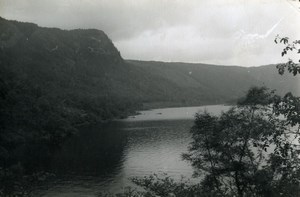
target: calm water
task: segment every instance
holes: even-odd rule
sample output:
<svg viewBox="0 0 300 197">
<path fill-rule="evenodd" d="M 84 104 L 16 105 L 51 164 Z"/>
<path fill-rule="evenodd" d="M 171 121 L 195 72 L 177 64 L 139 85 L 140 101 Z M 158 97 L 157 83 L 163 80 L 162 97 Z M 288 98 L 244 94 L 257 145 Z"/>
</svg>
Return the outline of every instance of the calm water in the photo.
<svg viewBox="0 0 300 197">
<path fill-rule="evenodd" d="M 53 180 L 46 184 L 36 191 L 36 196 L 53 197 L 95 196 L 102 191 L 112 191 L 110 192 L 122 191 L 122 188 L 133 185 L 128 179 L 131 177 L 141 177 L 155 173 L 166 173 L 176 179 L 181 177 L 182 175 L 188 178 L 192 176 L 193 170 L 189 164 L 181 160 L 181 154 L 186 151 L 191 138 L 189 132 L 190 127 L 193 125 L 193 120 L 195 112 L 206 110 L 212 113 L 217 114 L 228 109 L 228 106 L 220 105 L 216 106 L 174 108 L 157 109 L 148 111 L 141 111 L 141 115 L 129 117 L 127 120 L 113 122 L 102 126 L 84 129 L 65 143 L 61 151 L 57 153 L 49 165 L 49 171 L 55 172 L 57 175 Z"/>
</svg>

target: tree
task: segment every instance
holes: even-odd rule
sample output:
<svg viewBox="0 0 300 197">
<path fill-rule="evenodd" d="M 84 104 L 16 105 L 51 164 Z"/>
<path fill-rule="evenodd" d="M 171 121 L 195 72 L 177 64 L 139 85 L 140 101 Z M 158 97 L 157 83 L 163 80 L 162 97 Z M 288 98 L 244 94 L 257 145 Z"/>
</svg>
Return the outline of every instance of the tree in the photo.
<svg viewBox="0 0 300 197">
<path fill-rule="evenodd" d="M 299 46 L 300 44 L 300 40 L 295 40 L 291 42 L 290 43 L 290 39 L 287 37 L 279 37 L 279 35 L 277 35 L 274 41 L 276 44 L 281 43 L 285 45 L 285 46 L 281 54 L 283 56 L 284 56 L 288 54 L 288 52 L 291 52 L 296 51 L 296 53 L 300 54 L 300 50 Z M 283 75 L 286 69 L 287 69 L 289 73 L 292 73 L 295 77 L 295 75 L 300 74 L 300 68 L 299 64 L 300 60 L 299 58 L 298 63 L 293 60 L 290 57 L 288 61 L 288 62 L 282 64 L 278 64 L 277 67 L 279 74 Z"/>
<path fill-rule="evenodd" d="M 279 194 L 284 194 L 284 196 L 298 196 L 300 193 L 300 174 L 299 147 L 292 139 L 297 138 L 298 134 L 294 132 L 290 119 L 279 117 L 279 113 L 277 107 L 282 99 L 271 91 L 264 87 L 260 88 L 254 87 L 249 90 L 245 98 L 240 100 L 237 107 L 233 107 L 228 111 L 223 113 L 219 116 L 213 116 L 207 112 L 197 113 L 194 125 L 191 130 L 193 140 L 189 148 L 189 151 L 183 155 L 183 158 L 191 163 L 195 170 L 194 176 L 203 178 L 200 182 L 202 186 L 202 190 L 215 196 L 282 196 Z"/>
<path fill-rule="evenodd" d="M 292 93 L 288 92 L 281 101 L 276 103 L 275 105 L 276 113 L 284 115 L 289 121 L 290 124 L 295 125 L 299 125 L 300 123 L 300 98 L 295 96 Z M 281 54 L 283 56 L 287 55 L 288 53 L 289 52 L 296 51 L 298 55 L 299 53 L 300 55 L 300 40 L 295 40 L 291 42 L 290 42 L 288 37 L 281 37 L 277 36 L 274 40 L 276 44 L 281 43 L 285 45 L 285 46 Z M 295 76 L 299 74 L 300 74 L 300 64 L 299 66 L 300 59 L 299 59 L 297 64 L 293 59 L 289 59 L 289 61 L 285 63 L 281 64 L 278 64 L 277 67 L 279 74 L 283 75 L 286 69 Z"/>
<path fill-rule="evenodd" d="M 244 99 L 239 102 L 237 107 L 231 108 L 228 112 L 222 113 L 220 117 L 214 116 L 206 112 L 197 114 L 194 126 L 191 130 L 193 137 L 193 141 L 189 148 L 189 152 L 183 155 L 183 158 L 191 163 L 195 169 L 195 176 L 203 176 L 201 183 L 203 191 L 211 191 L 213 195 L 226 196 L 298 196 L 300 191 L 300 151 L 299 147 L 300 141 L 299 137 L 300 125 L 300 98 L 295 96 L 289 92 L 282 98 L 269 91 L 265 88 L 251 88 Z M 289 43 L 289 38 L 276 36 L 275 43 L 283 43 L 285 47 L 282 52 L 282 56 L 286 55 L 290 51 L 296 51 L 299 55 L 300 51 L 299 45 L 300 39 Z M 276 65 L 280 75 L 284 74 L 285 70 L 294 75 L 300 74 L 300 66 L 291 59 L 287 63 Z"/>
<path fill-rule="evenodd" d="M 219 116 L 214 116 L 206 112 L 196 114 L 194 125 L 191 130 L 193 140 L 190 145 L 188 153 L 183 154 L 183 158 L 191 163 L 195 170 L 194 176 L 202 177 L 199 185 L 176 184 L 172 180 L 147 177 L 143 179 L 135 179 L 134 182 L 138 185 L 143 187 L 156 195 L 163 196 L 167 196 L 171 193 L 177 196 L 181 196 L 185 194 L 200 196 L 295 196 L 300 196 L 300 98 L 289 92 L 285 96 L 281 97 L 264 87 L 260 88 L 254 87 L 249 90 L 245 98 L 241 99 L 236 107 L 231 108 L 228 112 L 224 112 Z M 280 37 L 278 36 L 274 39 L 276 44 L 281 43 L 285 45 L 281 55 L 284 56 L 289 52 L 294 51 L 300 55 L 300 39 L 290 42 L 288 37 Z M 300 74 L 300 59 L 296 62 L 290 58 L 288 63 L 278 64 L 277 67 L 279 74 L 283 75 L 286 70 L 295 76 Z"/>
</svg>

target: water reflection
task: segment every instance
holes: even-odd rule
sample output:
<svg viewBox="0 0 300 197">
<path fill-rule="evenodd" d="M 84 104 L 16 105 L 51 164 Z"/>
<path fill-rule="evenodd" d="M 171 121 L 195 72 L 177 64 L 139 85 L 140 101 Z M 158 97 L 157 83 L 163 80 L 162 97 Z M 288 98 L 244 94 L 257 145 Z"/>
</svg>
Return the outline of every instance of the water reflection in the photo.
<svg viewBox="0 0 300 197">
<path fill-rule="evenodd" d="M 195 112 L 194 108 L 187 109 L 177 108 L 173 108 L 173 114 L 177 118 L 172 120 L 165 118 L 160 119 L 155 118 L 151 120 L 152 114 L 148 119 L 144 117 L 145 121 L 141 120 L 137 121 L 119 121 L 98 126 L 82 129 L 78 134 L 67 141 L 60 152 L 56 154 L 48 170 L 54 172 L 58 175 L 55 180 L 40 189 L 37 196 L 43 196 L 47 197 L 58 196 L 94 196 L 101 191 L 109 191 L 114 192 L 121 191 L 123 187 L 134 185 L 128 179 L 134 176 L 141 177 L 155 173 L 167 173 L 174 178 L 179 179 L 182 175 L 186 177 L 191 177 L 193 170 L 189 164 L 181 160 L 181 153 L 186 152 L 191 138 L 189 131 L 193 123 L 193 114 L 188 118 L 178 119 L 182 113 L 186 118 L 186 110 L 191 114 Z M 212 109 L 213 113 L 218 113 L 229 108 L 224 106 L 217 107 L 213 105 Z M 157 115 L 161 117 L 165 115 L 166 110 Z"/>
<path fill-rule="evenodd" d="M 124 148 L 127 143 L 127 133 L 121 130 L 123 123 L 121 122 L 115 122 L 113 123 L 108 123 L 104 125 L 91 127 L 82 129 L 77 135 L 68 140 L 61 150 L 54 158 L 52 162 L 51 169 L 54 172 L 59 175 L 71 174 L 90 176 L 97 176 L 107 174 L 115 174 L 118 169 L 119 171 L 121 167 L 120 165 L 124 158 Z"/>
<path fill-rule="evenodd" d="M 185 162 L 181 160 L 181 154 L 187 150 L 187 147 L 190 141 L 190 135 L 188 131 L 192 124 L 192 120 L 172 120 L 166 121 L 155 121 L 137 122 L 133 122 L 127 125 L 128 135 L 128 148 L 126 151 L 126 158 L 124 166 L 124 171 L 131 176 L 143 176 L 155 173 L 165 172 L 172 176 L 175 178 L 184 175 L 190 177 L 192 173 L 191 167 Z M 142 129 L 135 129 L 137 128 L 144 128 Z"/>
</svg>

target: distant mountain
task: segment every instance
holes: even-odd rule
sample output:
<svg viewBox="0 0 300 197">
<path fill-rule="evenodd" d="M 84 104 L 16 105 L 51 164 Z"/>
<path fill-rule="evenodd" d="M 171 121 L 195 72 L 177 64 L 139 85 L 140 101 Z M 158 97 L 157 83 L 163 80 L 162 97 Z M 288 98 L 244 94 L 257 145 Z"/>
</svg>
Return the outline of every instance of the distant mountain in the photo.
<svg viewBox="0 0 300 197">
<path fill-rule="evenodd" d="M 275 65 L 270 65 L 257 67 L 253 67 L 223 66 L 203 64 L 180 63 L 171 63 L 148 61 L 142 61 L 128 60 L 127 63 L 140 68 L 149 75 L 160 77 L 168 82 L 168 87 L 172 87 L 173 91 L 170 98 L 166 94 L 167 100 L 179 101 L 178 105 L 183 105 L 212 104 L 234 102 L 238 98 L 244 95 L 247 89 L 252 86 L 266 86 L 272 89 L 276 89 L 278 94 L 282 95 L 290 91 L 300 96 L 300 80 L 299 76 L 283 75 L 284 76 L 279 75 Z M 172 95 L 176 95 L 175 99 Z"/>
<path fill-rule="evenodd" d="M 288 75 L 279 76 L 274 65 L 251 68 L 232 66 L 221 66 L 202 64 L 172 63 L 124 60 L 112 42 L 103 31 L 92 29 L 62 30 L 55 28 L 42 28 L 34 24 L 7 20 L 0 17 L 0 172 L 3 166 L 22 165 L 29 172 L 42 170 L 44 165 L 48 164 L 47 160 L 69 135 L 74 133 L 79 126 L 116 118 L 123 118 L 137 110 L 145 108 L 233 103 L 246 92 L 249 87 L 256 85 L 265 85 L 271 88 L 277 89 L 280 94 L 290 91 L 299 93 L 299 78 Z"/>
<path fill-rule="evenodd" d="M 118 103 L 129 100 L 135 103 L 143 103 L 145 107 L 183 106 L 192 105 L 215 104 L 232 102 L 244 94 L 250 86 L 259 85 L 265 85 L 271 88 L 277 89 L 280 94 L 290 91 L 299 93 L 299 77 L 285 76 L 278 75 L 274 65 L 248 68 L 233 66 L 220 66 L 203 64 L 171 63 L 127 60 L 123 60 L 119 52 L 108 37 L 103 31 L 92 29 L 62 30 L 55 28 L 43 28 L 31 23 L 25 23 L 14 21 L 10 21 L 0 18 L 0 50 L 1 54 L 0 65 L 13 73 L 18 80 L 25 81 L 31 86 L 42 89 L 44 94 L 54 97 L 59 97 L 72 108 L 77 108 L 77 101 L 86 102 L 97 99 L 105 102 L 114 100 Z M 100 109 L 102 104 L 99 104 Z"/>
</svg>

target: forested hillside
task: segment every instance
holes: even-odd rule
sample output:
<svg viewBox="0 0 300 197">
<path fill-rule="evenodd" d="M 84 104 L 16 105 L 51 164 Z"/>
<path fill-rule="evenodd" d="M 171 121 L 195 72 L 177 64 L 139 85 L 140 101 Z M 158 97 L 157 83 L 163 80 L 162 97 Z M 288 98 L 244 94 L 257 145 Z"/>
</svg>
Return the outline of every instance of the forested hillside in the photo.
<svg viewBox="0 0 300 197">
<path fill-rule="evenodd" d="M 55 28 L 43 28 L 31 23 L 12 21 L 0 18 L 0 125 L 1 129 L 0 138 L 0 165 L 6 168 L 20 161 L 25 166 L 33 165 L 37 168 L 36 160 L 46 158 L 56 148 L 81 125 L 117 118 L 123 118 L 141 108 L 232 103 L 250 87 L 256 85 L 264 85 L 277 89 L 280 94 L 290 91 L 299 92 L 299 77 L 285 76 L 278 75 L 274 66 L 265 66 L 254 68 L 248 68 L 233 66 L 220 66 L 201 64 L 171 63 L 124 60 L 112 42 L 103 31 L 92 29 L 63 30 Z M 31 157 L 26 157 L 29 153 Z"/>
<path fill-rule="evenodd" d="M 290 91 L 300 95 L 300 78 L 296 76 L 285 76 L 279 75 L 275 65 L 262 66 L 258 67 L 250 67 L 250 68 L 234 66 L 223 66 L 202 64 L 180 63 L 171 63 L 147 61 L 141 61 L 129 60 L 126 62 L 140 68 L 148 75 L 160 77 L 168 81 L 168 85 L 169 89 L 173 88 L 172 90 L 171 97 L 164 99 L 167 101 L 174 101 L 173 105 L 190 105 L 209 104 L 230 103 L 234 103 L 236 99 L 244 95 L 246 91 L 252 86 L 266 86 L 272 89 L 276 89 L 278 94 L 284 94 Z M 159 105 L 164 105 L 164 103 L 160 103 Z M 153 83 L 157 83 L 154 80 Z"/>
<path fill-rule="evenodd" d="M 211 104 L 232 102 L 243 94 L 252 85 L 265 85 L 277 89 L 281 93 L 289 91 L 299 92 L 298 81 L 295 77 L 279 76 L 273 66 L 265 66 L 254 68 L 248 68 L 233 66 L 220 66 L 200 64 L 174 63 L 131 61 L 124 61 L 119 52 L 105 33 L 99 30 L 73 30 L 67 31 L 54 28 L 41 28 L 34 24 L 6 20 L 2 18 L 0 24 L 1 67 L 2 73 L 7 77 L 11 75 L 10 79 L 6 79 L 3 85 L 7 85 L 9 80 L 26 85 L 43 95 L 58 99 L 66 107 L 70 110 L 80 109 L 84 115 L 92 110 L 102 119 L 107 119 L 120 116 L 125 116 L 123 103 L 128 108 L 131 103 L 143 103 L 147 106 L 175 106 Z M 138 104 L 134 109 L 142 107 Z"/>
<path fill-rule="evenodd" d="M 117 118 L 125 117 L 140 107 L 139 101 L 127 96 L 127 90 L 122 88 L 124 81 L 127 81 L 127 76 L 120 74 L 117 82 L 113 84 L 115 73 L 130 72 L 117 50 L 109 39 L 101 30 L 80 30 L 66 31 L 53 28 L 41 28 L 34 24 L 10 21 L 0 18 L 0 153 L 0 195 L 20 190 L 23 181 L 27 175 L 44 169 L 52 155 L 69 136 L 74 134 L 79 126 Z M 120 88 L 120 94 L 116 94 L 115 88 Z M 132 83 L 129 79 L 127 83 Z"/>
</svg>

